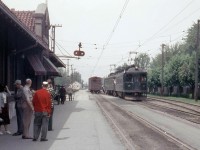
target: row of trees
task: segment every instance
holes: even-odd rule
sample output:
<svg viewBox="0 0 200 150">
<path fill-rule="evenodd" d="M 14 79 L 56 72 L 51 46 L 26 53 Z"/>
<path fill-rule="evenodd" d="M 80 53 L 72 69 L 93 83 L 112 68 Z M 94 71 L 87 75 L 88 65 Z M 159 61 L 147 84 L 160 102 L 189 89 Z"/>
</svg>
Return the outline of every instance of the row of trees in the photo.
<svg viewBox="0 0 200 150">
<path fill-rule="evenodd" d="M 188 30 L 187 35 L 185 40 L 169 46 L 169 45 L 166 46 L 164 52 L 164 73 L 163 82 L 164 86 L 168 87 L 171 86 L 187 86 L 194 87 L 195 79 L 195 62 L 196 46 L 197 28 L 197 24 L 195 24 L 189 29 Z M 161 73 L 162 65 L 161 67 L 162 62 L 162 58 L 161 55 L 163 54 L 159 54 L 154 58 L 153 59 L 148 68 L 148 85 L 151 89 L 151 87 L 160 86 L 161 84 Z"/>
<path fill-rule="evenodd" d="M 191 28 L 189 28 L 185 39 L 180 42 L 178 42 L 173 45 L 166 45 L 164 49 L 164 60 L 162 60 L 162 53 L 158 54 L 150 61 L 150 56 L 146 53 L 140 53 L 135 59 L 135 63 L 138 67 L 147 68 L 148 74 L 148 88 L 151 89 L 158 87 L 161 87 L 161 79 L 162 61 L 164 62 L 163 75 L 163 86 L 166 87 L 175 87 L 173 86 L 180 87 L 188 86 L 192 89 L 194 89 L 195 81 L 195 62 L 197 34 L 197 24 L 193 24 Z M 119 70 L 128 65 L 126 64 L 123 65 L 116 68 L 118 69 L 115 70 Z"/>
<path fill-rule="evenodd" d="M 70 84 L 75 82 L 76 81 L 80 83 L 83 83 L 83 80 L 81 79 L 81 75 L 80 73 L 75 71 L 76 72 L 74 72 L 69 75 L 68 74 L 64 69 L 60 68 L 59 69 L 59 70 L 62 76 L 60 77 L 56 77 L 55 80 L 55 84 L 58 85 L 69 86 Z"/>
</svg>

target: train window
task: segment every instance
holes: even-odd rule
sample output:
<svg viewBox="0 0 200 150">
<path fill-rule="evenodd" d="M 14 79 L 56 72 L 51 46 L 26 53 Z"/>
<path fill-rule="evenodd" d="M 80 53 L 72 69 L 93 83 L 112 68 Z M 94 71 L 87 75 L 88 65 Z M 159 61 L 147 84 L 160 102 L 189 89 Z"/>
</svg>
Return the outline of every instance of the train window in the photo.
<svg viewBox="0 0 200 150">
<path fill-rule="evenodd" d="M 134 77 L 134 82 L 139 82 L 139 77 L 137 76 Z"/>
<path fill-rule="evenodd" d="M 146 75 L 141 75 L 140 77 L 140 81 L 143 82 L 145 82 L 147 80 Z"/>
<path fill-rule="evenodd" d="M 132 74 L 126 74 L 125 79 L 126 82 L 132 82 L 133 81 L 133 77 Z"/>
</svg>

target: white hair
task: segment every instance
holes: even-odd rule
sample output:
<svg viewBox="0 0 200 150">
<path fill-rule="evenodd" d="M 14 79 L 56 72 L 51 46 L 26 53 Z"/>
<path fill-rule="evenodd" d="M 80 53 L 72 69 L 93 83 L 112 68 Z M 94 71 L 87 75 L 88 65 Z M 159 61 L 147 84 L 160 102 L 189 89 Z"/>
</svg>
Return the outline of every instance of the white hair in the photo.
<svg viewBox="0 0 200 150">
<path fill-rule="evenodd" d="M 32 80 L 28 78 L 27 80 L 26 78 L 26 84 L 30 84 L 32 81 Z"/>
</svg>

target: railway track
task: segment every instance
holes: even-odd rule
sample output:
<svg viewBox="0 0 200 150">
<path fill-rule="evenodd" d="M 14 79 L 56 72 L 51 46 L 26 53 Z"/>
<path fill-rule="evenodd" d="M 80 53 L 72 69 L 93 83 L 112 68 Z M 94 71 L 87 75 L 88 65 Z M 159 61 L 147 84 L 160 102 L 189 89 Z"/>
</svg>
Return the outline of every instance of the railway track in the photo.
<svg viewBox="0 0 200 150">
<path fill-rule="evenodd" d="M 94 95 L 95 98 L 97 103 L 115 130 L 118 134 L 120 138 L 125 144 L 127 149 L 146 150 L 161 150 L 159 149 L 166 150 L 179 150 L 179 149 L 183 150 L 187 149 L 192 150 L 194 150 L 194 148 L 186 144 L 178 139 L 167 133 L 158 127 L 155 126 L 150 123 L 142 118 L 128 111 L 114 103 L 104 98 L 103 96 L 99 95 Z"/>
<path fill-rule="evenodd" d="M 148 98 L 147 101 L 144 101 L 139 104 L 143 105 L 146 106 L 146 107 L 161 111 L 181 118 L 197 124 L 200 124 L 200 106 L 188 104 L 180 102 L 174 101 L 176 102 L 163 100 L 159 99 L 156 99 Z"/>
<path fill-rule="evenodd" d="M 148 97 L 147 100 L 155 101 L 159 101 L 165 103 L 176 105 L 181 107 L 194 110 L 199 113 L 200 113 L 200 105 L 192 104 L 179 101 L 173 100 L 168 100 L 163 98 L 163 99 L 158 98 Z"/>
</svg>

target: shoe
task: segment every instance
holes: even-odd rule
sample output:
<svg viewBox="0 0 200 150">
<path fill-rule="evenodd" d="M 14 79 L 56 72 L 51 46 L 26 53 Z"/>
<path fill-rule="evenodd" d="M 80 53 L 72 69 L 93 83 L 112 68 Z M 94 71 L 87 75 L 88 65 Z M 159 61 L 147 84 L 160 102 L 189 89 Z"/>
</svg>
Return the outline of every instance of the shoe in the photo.
<svg viewBox="0 0 200 150">
<path fill-rule="evenodd" d="M 48 129 L 48 131 L 53 131 L 53 129 Z"/>
<path fill-rule="evenodd" d="M 38 140 L 34 138 L 32 141 L 36 141 Z"/>
<path fill-rule="evenodd" d="M 40 141 L 48 141 L 48 139 L 40 139 Z"/>
<path fill-rule="evenodd" d="M 6 134 L 10 134 L 12 133 L 8 130 L 6 130 L 5 132 Z"/>
<path fill-rule="evenodd" d="M 22 136 L 22 139 L 34 139 L 32 137 L 28 137 Z"/>
<path fill-rule="evenodd" d="M 3 135 L 3 132 L 0 131 L 0 135 Z"/>
<path fill-rule="evenodd" d="M 18 136 L 23 134 L 21 133 L 17 132 L 12 135 L 14 136 Z"/>
</svg>

